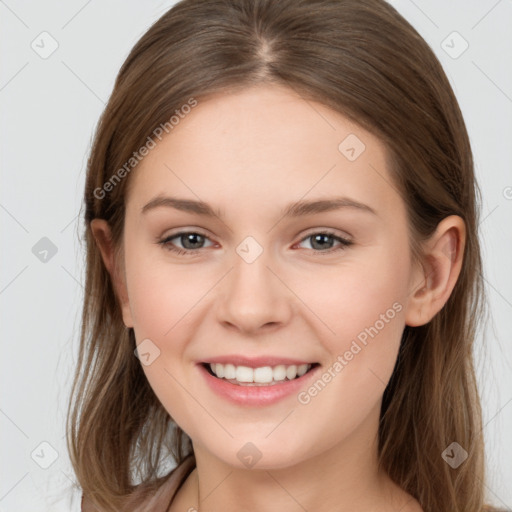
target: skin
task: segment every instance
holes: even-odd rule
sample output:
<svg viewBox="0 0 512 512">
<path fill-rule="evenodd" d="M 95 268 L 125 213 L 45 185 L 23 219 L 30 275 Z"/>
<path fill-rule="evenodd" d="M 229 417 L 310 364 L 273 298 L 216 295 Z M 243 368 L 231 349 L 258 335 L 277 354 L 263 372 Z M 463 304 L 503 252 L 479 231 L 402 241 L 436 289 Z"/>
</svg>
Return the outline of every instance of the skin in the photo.
<svg viewBox="0 0 512 512">
<path fill-rule="evenodd" d="M 307 101 L 283 86 L 260 85 L 232 94 L 220 94 L 201 102 L 144 159 L 130 177 L 121 261 L 115 261 L 108 224 L 99 218 L 90 224 L 120 298 L 125 326 L 134 328 L 137 344 L 148 337 L 160 349 L 160 356 L 142 369 L 163 406 L 193 441 L 197 465 L 176 496 L 169 510 L 234 511 L 244 510 L 421 512 L 419 504 L 377 469 L 377 432 L 382 395 L 394 368 L 403 328 L 427 323 L 445 305 L 460 273 L 465 236 L 463 219 L 452 215 L 442 221 L 432 238 L 424 243 L 426 257 L 423 265 L 413 265 L 409 244 L 406 209 L 386 166 L 386 148 L 380 140 L 324 105 Z M 195 362 L 226 354 L 291 356 L 320 363 L 326 369 L 347 350 L 359 333 L 377 321 L 396 302 L 402 307 L 351 361 L 305 406 L 293 395 L 264 408 L 237 406 L 214 394 L 200 376 Z M 375 209 L 376 215 L 352 207 L 295 218 L 283 218 L 280 211 L 291 202 L 336 196 L 347 196 Z M 141 208 L 159 194 L 204 201 L 221 210 L 222 218 L 206 217 L 161 206 L 142 214 Z M 177 255 L 156 242 L 180 231 L 198 232 L 207 236 L 195 256 Z M 357 159 L 350 162 L 337 148 L 349 134 L 354 134 L 367 146 Z M 248 235 L 254 237 L 264 252 L 250 265 L 235 250 Z M 250 440 L 263 455 L 251 470 L 238 459 L 237 452 Z M 354 243 L 344 249 L 336 239 L 328 237 L 320 248 L 310 236 L 327 228 Z M 176 236 L 172 243 L 183 249 L 188 240 Z"/>
</svg>

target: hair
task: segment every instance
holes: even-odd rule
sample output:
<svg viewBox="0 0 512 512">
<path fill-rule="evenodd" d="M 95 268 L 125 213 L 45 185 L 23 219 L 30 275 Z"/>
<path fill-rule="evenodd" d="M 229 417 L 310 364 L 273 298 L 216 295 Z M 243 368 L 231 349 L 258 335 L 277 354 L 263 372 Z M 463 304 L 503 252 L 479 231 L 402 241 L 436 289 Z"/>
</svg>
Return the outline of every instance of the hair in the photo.
<svg viewBox="0 0 512 512">
<path fill-rule="evenodd" d="M 83 493 L 101 510 L 118 510 L 136 487 L 133 477 L 154 490 L 166 479 L 159 474 L 162 455 L 180 464 L 193 450 L 190 438 L 175 423 L 154 394 L 134 353 L 136 345 L 133 330 L 125 328 L 117 295 L 89 226 L 94 217 L 107 220 L 111 228 L 117 259 L 122 259 L 125 200 L 130 180 L 129 171 L 114 183 L 114 173 L 123 167 L 153 132 L 193 98 L 200 102 L 216 94 L 226 94 L 261 84 L 285 85 L 306 99 L 325 105 L 377 136 L 387 147 L 390 175 L 408 211 L 411 255 L 422 263 L 421 242 L 432 235 L 440 221 L 451 214 L 461 216 L 466 226 L 466 242 L 460 275 L 446 305 L 428 324 L 417 327 L 405 327 L 395 368 L 383 395 L 378 436 L 379 465 L 402 488 L 417 499 L 425 512 L 481 512 L 484 508 L 484 449 L 481 408 L 474 367 L 474 344 L 486 307 L 481 257 L 477 231 L 481 193 L 475 179 L 471 147 L 458 102 L 439 61 L 423 38 L 392 6 L 381 0 L 181 0 L 155 22 L 136 44 L 119 71 L 111 96 L 97 127 L 88 161 L 84 199 L 86 270 L 79 355 L 69 403 L 67 431 L 70 458 Z M 442 460 L 441 454 L 454 440 L 468 452 L 468 459 L 455 470 Z"/>
</svg>

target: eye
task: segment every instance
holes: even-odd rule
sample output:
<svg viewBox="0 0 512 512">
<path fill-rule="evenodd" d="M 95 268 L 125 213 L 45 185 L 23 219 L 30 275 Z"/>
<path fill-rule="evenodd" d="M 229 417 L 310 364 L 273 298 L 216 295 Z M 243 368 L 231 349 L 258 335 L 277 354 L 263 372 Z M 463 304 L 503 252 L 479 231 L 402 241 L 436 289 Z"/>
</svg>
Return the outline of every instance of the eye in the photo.
<svg viewBox="0 0 512 512">
<path fill-rule="evenodd" d="M 201 247 L 205 240 L 210 240 L 204 235 L 197 232 L 189 232 L 183 231 L 167 237 L 157 242 L 160 244 L 166 249 L 181 255 L 188 255 L 195 254 L 204 247 Z M 177 247 L 171 240 L 178 239 L 183 246 L 183 248 Z"/>
<path fill-rule="evenodd" d="M 301 243 L 308 240 L 312 240 L 311 245 L 313 248 L 314 252 L 317 252 L 330 254 L 339 250 L 343 250 L 353 244 L 353 242 L 342 237 L 338 236 L 334 233 L 329 231 L 323 231 L 310 234 L 301 240 Z M 333 242 L 328 240 L 330 239 L 336 241 L 338 241 L 340 245 L 337 247 L 332 248 Z"/>
<path fill-rule="evenodd" d="M 197 232 L 192 232 L 182 231 L 167 237 L 157 242 L 166 249 L 180 255 L 193 255 L 198 253 L 204 246 L 205 241 L 210 240 L 207 236 Z M 322 231 L 310 234 L 302 239 L 300 243 L 308 240 L 312 240 L 312 250 L 317 253 L 330 254 L 339 250 L 343 250 L 354 243 L 329 231 Z M 176 246 L 173 240 L 178 239 L 182 246 L 182 248 Z M 333 248 L 332 246 L 335 241 L 339 242 L 339 246 Z M 328 239 L 335 240 L 329 243 Z"/>
</svg>

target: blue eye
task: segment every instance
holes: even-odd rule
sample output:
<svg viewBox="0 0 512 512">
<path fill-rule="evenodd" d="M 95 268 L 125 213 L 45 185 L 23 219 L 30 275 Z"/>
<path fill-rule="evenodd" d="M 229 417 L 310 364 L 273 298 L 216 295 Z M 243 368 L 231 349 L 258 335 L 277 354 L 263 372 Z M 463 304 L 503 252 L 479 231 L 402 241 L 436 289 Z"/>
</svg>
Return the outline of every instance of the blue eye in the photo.
<svg viewBox="0 0 512 512">
<path fill-rule="evenodd" d="M 301 242 L 308 240 L 312 240 L 312 246 L 320 247 L 321 251 L 314 251 L 319 252 L 322 254 L 329 254 L 336 251 L 342 250 L 348 247 L 353 244 L 353 242 L 344 238 L 338 236 L 331 232 L 325 231 L 317 232 L 310 234 L 301 240 Z M 338 247 L 332 248 L 332 242 L 325 243 L 326 239 L 331 239 L 340 243 Z"/>
<path fill-rule="evenodd" d="M 197 232 L 192 232 L 182 231 L 157 242 L 166 249 L 180 255 L 185 255 L 190 256 L 198 253 L 203 247 L 204 242 L 209 239 L 207 236 Z M 314 252 L 322 254 L 330 254 L 339 250 L 343 250 L 353 244 L 353 242 L 344 238 L 338 236 L 331 232 L 325 231 L 313 233 L 303 238 L 300 243 L 311 239 Z M 332 248 L 333 242 L 325 241 L 331 239 L 338 242 L 340 246 Z M 179 240 L 183 248 L 178 247 L 171 241 L 177 239 Z M 315 250 L 315 247 L 321 250 Z"/>
<path fill-rule="evenodd" d="M 181 255 L 185 255 L 194 254 L 198 252 L 202 247 L 198 248 L 194 246 L 202 244 L 207 238 L 206 236 L 196 232 L 186 232 L 184 231 L 165 238 L 157 243 L 161 244 L 165 249 L 166 249 Z M 183 245 L 184 249 L 178 248 L 175 244 L 170 241 L 178 238 Z M 187 247 L 190 243 L 193 247 Z"/>
</svg>

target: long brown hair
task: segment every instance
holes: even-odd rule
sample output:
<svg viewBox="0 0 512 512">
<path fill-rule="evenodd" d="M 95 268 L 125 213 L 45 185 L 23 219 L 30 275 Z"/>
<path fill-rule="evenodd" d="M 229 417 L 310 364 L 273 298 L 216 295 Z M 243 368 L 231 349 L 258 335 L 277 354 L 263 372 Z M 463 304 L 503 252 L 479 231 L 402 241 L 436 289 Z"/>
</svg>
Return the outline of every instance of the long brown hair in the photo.
<svg viewBox="0 0 512 512">
<path fill-rule="evenodd" d="M 122 66 L 109 101 L 99 123 L 88 162 L 84 200 L 85 210 L 86 277 L 79 356 L 68 412 L 68 445 L 72 463 L 83 492 L 101 510 L 119 510 L 138 480 L 155 490 L 166 476 L 159 474 L 162 457 L 173 457 L 178 464 L 193 450 L 189 437 L 174 423 L 149 385 L 135 353 L 134 331 L 124 326 L 116 294 L 91 232 L 90 221 L 96 217 L 109 221 L 115 246 L 121 255 L 126 190 L 133 171 L 125 166 L 135 151 L 142 147 L 152 133 L 192 98 L 199 102 L 214 94 L 261 83 L 285 84 L 309 100 L 317 101 L 342 114 L 382 139 L 389 151 L 390 174 L 407 207 L 412 255 L 421 261 L 420 241 L 429 237 L 443 218 L 452 214 L 462 217 L 466 226 L 466 244 L 461 274 L 445 307 L 425 326 L 405 328 L 395 369 L 383 397 L 379 435 L 379 463 L 398 485 L 418 500 L 425 512 L 481 512 L 484 508 L 484 463 L 481 410 L 473 363 L 473 345 L 485 308 L 481 256 L 477 234 L 480 194 L 475 178 L 469 139 L 458 103 L 441 65 L 422 37 L 393 7 L 382 0 L 182 0 L 159 19 L 136 44 Z M 443 461 L 442 452 L 454 441 L 468 451 L 468 459 L 455 470 Z"/>
</svg>

